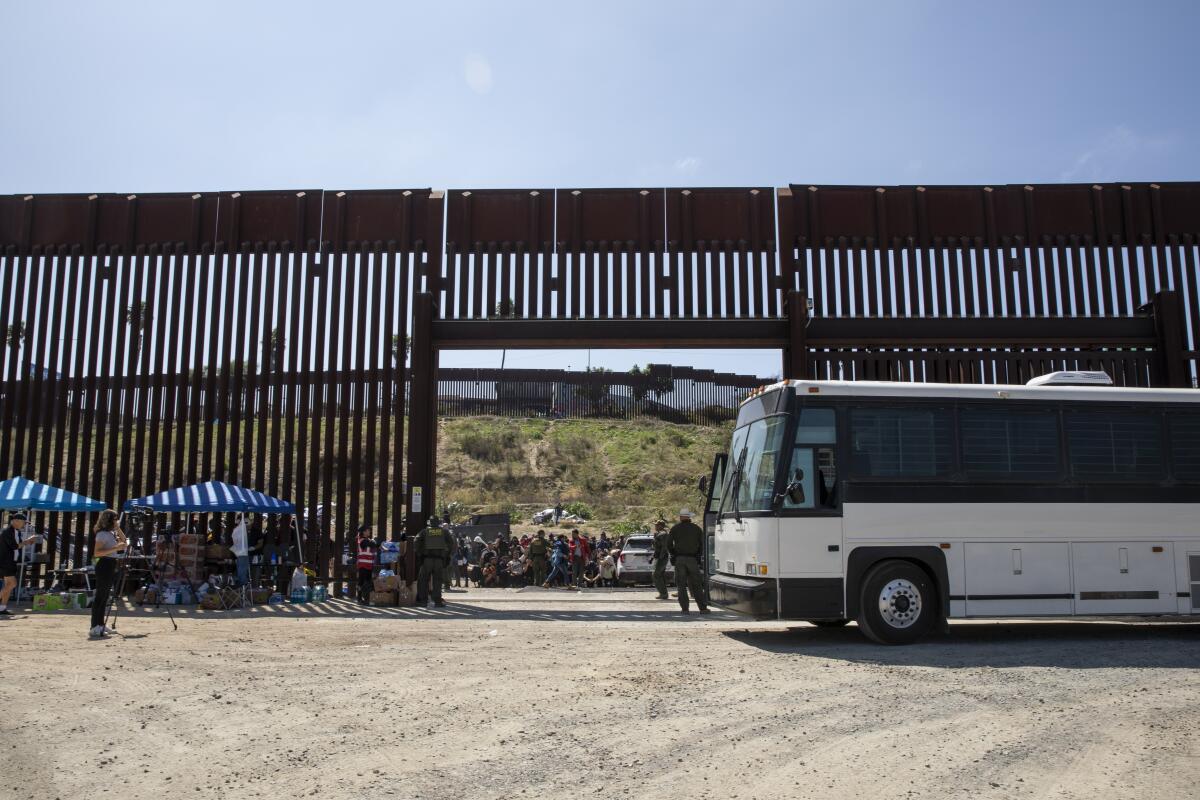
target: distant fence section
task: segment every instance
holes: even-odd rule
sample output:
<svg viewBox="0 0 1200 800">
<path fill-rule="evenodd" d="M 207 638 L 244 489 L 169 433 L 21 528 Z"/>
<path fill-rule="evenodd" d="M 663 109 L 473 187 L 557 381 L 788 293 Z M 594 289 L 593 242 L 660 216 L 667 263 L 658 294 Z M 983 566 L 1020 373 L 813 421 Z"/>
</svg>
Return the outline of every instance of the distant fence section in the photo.
<svg viewBox="0 0 1200 800">
<path fill-rule="evenodd" d="M 634 375 L 628 372 L 513 369 L 440 369 L 438 373 L 438 415 L 452 417 L 491 415 L 510 417 L 657 419 L 679 423 L 718 424 L 735 418 L 737 406 L 749 389 L 768 383 L 771 379 L 666 365 L 648 365 L 643 373 Z"/>
</svg>

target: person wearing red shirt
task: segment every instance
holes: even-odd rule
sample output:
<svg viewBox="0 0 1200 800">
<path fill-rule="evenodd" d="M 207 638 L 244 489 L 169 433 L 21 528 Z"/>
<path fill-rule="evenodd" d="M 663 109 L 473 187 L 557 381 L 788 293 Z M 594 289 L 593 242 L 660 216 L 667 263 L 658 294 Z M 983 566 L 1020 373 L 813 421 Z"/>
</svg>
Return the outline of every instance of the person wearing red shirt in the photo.
<svg viewBox="0 0 1200 800">
<path fill-rule="evenodd" d="M 573 582 L 577 587 L 582 584 L 585 569 L 590 553 L 588 541 L 580 536 L 578 531 L 574 531 L 570 543 L 570 552 Z"/>
</svg>

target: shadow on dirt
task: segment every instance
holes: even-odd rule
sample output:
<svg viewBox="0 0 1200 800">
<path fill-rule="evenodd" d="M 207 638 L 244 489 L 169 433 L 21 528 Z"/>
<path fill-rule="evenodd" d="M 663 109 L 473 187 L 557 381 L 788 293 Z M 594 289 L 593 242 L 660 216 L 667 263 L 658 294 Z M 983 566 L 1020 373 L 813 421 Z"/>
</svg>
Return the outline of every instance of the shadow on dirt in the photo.
<svg viewBox="0 0 1200 800">
<path fill-rule="evenodd" d="M 868 664 L 952 668 L 999 667 L 1057 667 L 1074 669 L 1125 668 L 1196 669 L 1200 664 L 1200 620 L 1185 622 L 1034 622 L 958 623 L 951 625 L 948 633 L 934 635 L 915 644 L 904 646 L 881 646 L 868 641 L 855 626 L 833 629 L 805 626 L 779 630 L 725 630 L 726 637 L 772 654 L 808 656 Z"/>
</svg>

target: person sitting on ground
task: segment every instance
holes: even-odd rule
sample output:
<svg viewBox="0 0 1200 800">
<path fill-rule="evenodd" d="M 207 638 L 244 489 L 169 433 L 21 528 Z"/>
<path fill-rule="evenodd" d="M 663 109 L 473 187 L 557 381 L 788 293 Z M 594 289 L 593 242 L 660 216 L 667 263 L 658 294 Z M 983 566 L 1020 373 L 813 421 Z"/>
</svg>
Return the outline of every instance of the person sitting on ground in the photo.
<svg viewBox="0 0 1200 800">
<path fill-rule="evenodd" d="M 616 562 L 611 552 L 606 551 L 603 556 L 600 563 L 600 577 L 602 586 L 611 587 L 616 587 Z"/>
<path fill-rule="evenodd" d="M 588 560 L 583 572 L 583 580 L 585 585 L 590 588 L 596 587 L 600 581 L 600 571 L 596 559 L 593 558 Z"/>
<path fill-rule="evenodd" d="M 524 577 L 525 565 L 521 559 L 517 557 L 513 557 L 508 563 L 508 573 L 510 577 L 510 585 L 519 587 L 524 585 Z"/>
<path fill-rule="evenodd" d="M 483 566 L 483 570 L 482 587 L 497 587 L 498 581 L 497 569 L 494 562 L 489 562 Z"/>
</svg>

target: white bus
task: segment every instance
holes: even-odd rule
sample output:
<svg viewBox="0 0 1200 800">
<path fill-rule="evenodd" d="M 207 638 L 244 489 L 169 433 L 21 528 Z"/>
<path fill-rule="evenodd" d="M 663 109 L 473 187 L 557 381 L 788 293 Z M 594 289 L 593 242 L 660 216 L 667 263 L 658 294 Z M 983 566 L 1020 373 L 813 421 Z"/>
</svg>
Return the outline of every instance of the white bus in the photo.
<svg viewBox="0 0 1200 800">
<path fill-rule="evenodd" d="M 907 643 L 942 625 L 946 618 L 1122 615 L 1183 615 L 1200 613 L 1200 390 L 1113 388 L 1104 373 L 1055 373 L 1024 385 L 970 385 L 790 380 L 757 390 L 741 405 L 729 452 L 715 461 L 706 511 L 711 602 L 759 618 L 802 620 L 833 627 L 854 620 L 868 637 L 880 643 Z"/>
</svg>

